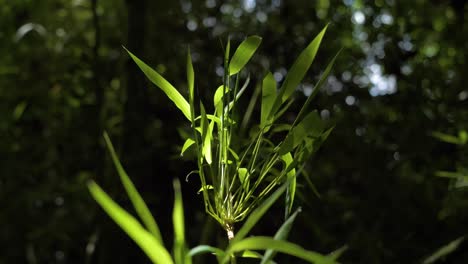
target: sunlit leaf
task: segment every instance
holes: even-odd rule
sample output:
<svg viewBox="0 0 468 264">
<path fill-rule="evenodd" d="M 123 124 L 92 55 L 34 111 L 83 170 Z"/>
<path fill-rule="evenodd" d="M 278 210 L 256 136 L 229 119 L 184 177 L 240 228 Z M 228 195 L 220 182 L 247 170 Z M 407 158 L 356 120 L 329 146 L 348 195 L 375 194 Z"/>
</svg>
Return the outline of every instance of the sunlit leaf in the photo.
<svg viewBox="0 0 468 264">
<path fill-rule="evenodd" d="M 117 155 L 110 139 L 107 133 L 104 131 L 104 137 L 107 148 L 110 154 L 119 176 L 128 196 L 134 207 L 138 215 L 141 219 L 146 227 L 155 237 L 163 245 L 163 241 L 157 224 L 155 220 L 142 197 L 138 192 L 130 178 L 125 171 L 117 156 Z"/>
<path fill-rule="evenodd" d="M 88 183 L 88 189 L 93 197 L 104 210 L 127 234 L 145 253 L 154 264 L 173 264 L 173 261 L 169 253 L 159 241 L 154 236 L 144 229 L 138 221 L 123 209 L 110 198 L 93 180 Z"/>
<path fill-rule="evenodd" d="M 184 213 L 182 197 L 180 184 L 178 180 L 174 180 L 174 201 L 173 216 L 172 221 L 173 219 L 174 233 L 174 255 L 176 263 L 185 263 L 190 262 L 190 258 L 186 259 L 187 258 L 186 253 L 185 236 L 184 217 Z"/>
<path fill-rule="evenodd" d="M 190 105 L 185 99 L 172 84 L 171 84 L 162 76 L 150 67 L 129 51 L 125 49 L 134 61 L 147 77 L 150 81 L 160 88 L 168 97 L 182 112 L 188 120 L 192 120 L 191 119 Z"/>
<path fill-rule="evenodd" d="M 303 115 L 307 112 L 307 109 L 312 100 L 317 94 L 327 79 L 336 60 L 341 52 L 341 50 L 337 52 L 337 53 L 329 63 L 322 74 L 319 80 L 314 87 L 311 94 L 308 97 L 306 101 L 301 108 L 294 122 L 293 126 L 295 125 L 297 121 L 301 119 Z"/>
<path fill-rule="evenodd" d="M 290 97 L 302 80 L 310 67 L 314 60 L 324 35 L 327 29 L 328 25 L 322 29 L 322 30 L 307 47 L 303 50 L 294 63 L 288 72 L 284 82 L 280 90 L 282 96 L 281 101 L 284 102 Z"/>
<path fill-rule="evenodd" d="M 185 142 L 181 150 L 181 151 L 180 155 L 183 156 L 183 155 L 187 149 L 195 143 L 195 142 L 193 139 L 189 138 L 188 138 Z"/>
<path fill-rule="evenodd" d="M 247 63 L 251 58 L 259 46 L 261 42 L 261 37 L 257 36 L 250 36 L 239 45 L 234 54 L 229 64 L 229 75 L 233 75 L 239 72 Z"/>
<path fill-rule="evenodd" d="M 296 171 L 294 168 L 287 171 L 287 179 L 289 183 L 289 185 L 286 191 L 286 209 L 285 207 L 286 215 L 287 218 L 291 212 L 294 201 L 295 194 L 296 190 Z M 285 165 L 284 170 L 288 170 L 293 162 L 294 160 L 290 152 L 289 152 L 282 156 L 281 155 L 281 159 L 285 162 Z"/>
<path fill-rule="evenodd" d="M 303 259 L 311 263 L 322 264 L 331 264 L 336 263 L 332 258 L 313 251 L 309 251 L 297 245 L 290 242 L 280 240 L 276 240 L 270 237 L 250 237 L 235 242 L 231 242 L 231 243 L 227 250 L 226 255 L 223 260 L 223 263 L 227 263 L 229 260 L 229 255 L 236 252 L 240 252 L 246 250 L 273 250 Z"/>
<path fill-rule="evenodd" d="M 260 127 L 264 127 L 265 126 L 269 116 L 269 114 L 271 110 L 276 99 L 276 81 L 270 71 L 265 77 L 263 80 L 262 85 L 262 91 L 261 112 L 261 116 Z"/>
<path fill-rule="evenodd" d="M 320 117 L 316 111 L 310 113 L 298 124 L 290 131 L 281 145 L 278 153 L 281 155 L 285 155 L 286 153 L 290 152 L 302 142 L 303 142 L 306 137 L 310 136 L 315 137 L 319 137 L 323 130 L 324 126 L 323 122 Z"/>
</svg>

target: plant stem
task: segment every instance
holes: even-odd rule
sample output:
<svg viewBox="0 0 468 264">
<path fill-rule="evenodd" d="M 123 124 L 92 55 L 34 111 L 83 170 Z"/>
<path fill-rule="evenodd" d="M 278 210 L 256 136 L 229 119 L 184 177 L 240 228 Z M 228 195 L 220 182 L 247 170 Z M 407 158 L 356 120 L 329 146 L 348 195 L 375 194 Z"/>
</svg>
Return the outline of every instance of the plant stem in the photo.
<svg viewBox="0 0 468 264">
<path fill-rule="evenodd" d="M 231 224 L 227 224 L 226 227 L 227 236 L 230 243 L 234 237 L 234 226 Z M 234 254 L 233 253 L 230 257 L 230 263 L 232 264 L 236 264 L 236 258 Z"/>
</svg>

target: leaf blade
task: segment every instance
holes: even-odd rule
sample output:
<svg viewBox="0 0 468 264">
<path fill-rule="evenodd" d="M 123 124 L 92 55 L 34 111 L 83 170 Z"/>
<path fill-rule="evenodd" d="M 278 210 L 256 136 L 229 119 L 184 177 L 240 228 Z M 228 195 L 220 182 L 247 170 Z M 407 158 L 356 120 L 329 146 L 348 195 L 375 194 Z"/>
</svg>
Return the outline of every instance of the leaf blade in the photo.
<svg viewBox="0 0 468 264">
<path fill-rule="evenodd" d="M 168 97 L 181 111 L 188 120 L 191 120 L 190 104 L 186 100 L 171 83 L 170 83 L 161 75 L 150 67 L 145 63 L 124 47 L 124 48 L 132 59 L 143 72 L 150 81 L 161 89 Z"/>
<path fill-rule="evenodd" d="M 248 62 L 254 54 L 261 42 L 262 38 L 258 36 L 250 36 L 242 42 L 236 50 L 229 64 L 229 75 L 231 76 L 238 73 Z"/>
<path fill-rule="evenodd" d="M 123 209 L 110 198 L 93 180 L 88 183 L 88 189 L 93 197 L 104 210 L 123 230 L 128 236 L 134 240 L 136 244 L 140 247 L 151 260 L 154 264 L 173 264 L 173 261 L 169 253 L 159 241 L 154 236 L 144 229 L 136 219 Z"/>
<path fill-rule="evenodd" d="M 128 196 L 131 201 L 134 208 L 138 215 L 141 219 L 146 227 L 155 238 L 162 244 L 163 242 L 161 234 L 158 226 L 154 218 L 146 204 L 144 200 L 138 192 L 136 188 L 128 175 L 124 169 L 116 153 L 112 143 L 107 133 L 104 131 L 104 137 L 107 148 L 111 156 L 111 158 L 117 171 L 123 186 L 126 191 Z"/>
</svg>

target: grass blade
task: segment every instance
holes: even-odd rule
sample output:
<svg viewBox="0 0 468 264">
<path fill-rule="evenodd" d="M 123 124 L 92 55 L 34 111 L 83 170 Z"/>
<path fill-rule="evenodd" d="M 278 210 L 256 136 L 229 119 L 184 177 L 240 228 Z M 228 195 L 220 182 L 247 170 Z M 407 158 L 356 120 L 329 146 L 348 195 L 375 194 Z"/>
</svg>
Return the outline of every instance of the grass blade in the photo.
<svg viewBox="0 0 468 264">
<path fill-rule="evenodd" d="M 269 72 L 265 77 L 263 80 L 262 85 L 262 91 L 261 112 L 260 127 L 264 127 L 266 125 L 269 115 L 270 112 L 276 99 L 276 82 L 271 72 Z"/>
<path fill-rule="evenodd" d="M 304 77 L 306 73 L 310 67 L 316 55 L 321 42 L 328 26 L 327 24 L 322 30 L 310 44 L 303 50 L 294 63 L 289 71 L 283 84 L 280 90 L 281 98 L 281 102 L 284 102 L 290 97 Z"/>
<path fill-rule="evenodd" d="M 104 137 L 107 148 L 111 156 L 113 162 L 115 166 L 121 181 L 138 215 L 146 227 L 159 243 L 163 244 L 163 242 L 160 231 L 156 222 L 149 209 L 141 196 L 138 192 L 130 178 L 125 171 L 122 165 L 119 160 L 108 134 L 104 132 Z"/>
<path fill-rule="evenodd" d="M 289 216 L 291 212 L 294 201 L 295 194 L 296 190 L 296 171 L 294 168 L 287 171 L 290 167 L 289 167 L 293 162 L 294 161 L 292 156 L 290 152 L 289 152 L 281 157 L 281 158 L 285 163 L 284 171 L 285 169 L 286 171 L 287 179 L 289 183 L 288 187 L 286 191 L 286 199 L 285 218 L 286 220 Z"/>
<path fill-rule="evenodd" d="M 144 229 L 136 219 L 123 209 L 110 198 L 93 180 L 88 183 L 88 189 L 93 197 L 104 210 L 127 234 L 130 238 L 134 240 L 139 247 L 143 250 L 153 263 L 158 264 L 172 264 L 173 261 L 169 253 L 159 241 L 154 236 Z"/>
<path fill-rule="evenodd" d="M 184 213 L 180 182 L 178 180 L 174 180 L 174 202 L 173 215 L 174 237 L 174 257 L 176 263 L 186 263 L 190 262 L 190 258 L 187 259 L 186 252 L 185 238 Z"/>
<path fill-rule="evenodd" d="M 262 40 L 262 38 L 258 36 L 250 36 L 239 45 L 234 54 L 229 64 L 229 75 L 231 76 L 239 72 L 247 63 L 251 58 L 259 46 Z"/>
<path fill-rule="evenodd" d="M 133 54 L 125 48 L 129 55 L 143 72 L 149 80 L 161 89 L 168 97 L 181 111 L 188 120 L 191 120 L 190 105 L 186 100 L 178 91 L 175 87 L 171 84 L 162 76 L 154 70 Z"/>
<path fill-rule="evenodd" d="M 292 227 L 296 217 L 301 210 L 299 209 L 298 209 L 286 220 L 278 230 L 275 235 L 274 238 L 276 240 L 286 240 Z M 274 257 L 276 253 L 274 250 L 268 249 L 265 253 L 260 264 L 269 264 Z"/>
<path fill-rule="evenodd" d="M 294 120 L 293 126 L 294 126 L 296 122 L 302 118 L 302 116 L 306 111 L 309 105 L 312 100 L 316 95 L 324 83 L 331 71 L 336 60 L 341 52 L 341 50 L 337 52 L 337 53 L 329 63 L 322 74 L 319 80 L 314 87 L 312 92 L 307 99 L 303 106 L 302 106 L 300 111 L 297 116 L 295 122 Z"/>
<path fill-rule="evenodd" d="M 429 264 L 433 263 L 442 258 L 455 251 L 464 240 L 466 238 L 462 237 L 461 237 L 457 239 L 440 248 L 435 252 L 424 260 L 423 264 Z"/>
<path fill-rule="evenodd" d="M 227 263 L 230 255 L 236 252 L 240 252 L 246 250 L 273 250 L 303 259 L 311 263 L 322 264 L 331 264 L 336 262 L 332 258 L 313 251 L 309 251 L 293 243 L 285 241 L 280 240 L 276 240 L 270 237 L 250 237 L 242 240 L 231 243 L 227 251 L 222 263 Z"/>
<path fill-rule="evenodd" d="M 278 152 L 280 155 L 284 155 L 291 151 L 304 141 L 305 138 L 309 136 L 315 137 L 319 137 L 323 131 L 324 127 L 323 122 L 317 112 L 315 111 L 310 113 L 298 124 L 288 133 L 285 139 L 281 145 Z"/>
</svg>

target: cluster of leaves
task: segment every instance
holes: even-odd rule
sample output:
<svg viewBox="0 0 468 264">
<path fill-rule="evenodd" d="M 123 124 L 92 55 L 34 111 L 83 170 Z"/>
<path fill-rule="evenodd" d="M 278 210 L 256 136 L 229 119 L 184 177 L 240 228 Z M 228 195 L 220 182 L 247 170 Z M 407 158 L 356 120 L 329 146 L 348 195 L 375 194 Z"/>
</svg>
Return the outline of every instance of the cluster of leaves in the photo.
<svg viewBox="0 0 468 264">
<path fill-rule="evenodd" d="M 235 112 L 238 100 L 248 86 L 249 79 L 239 88 L 239 73 L 251 58 L 260 44 L 261 38 L 257 36 L 250 36 L 240 44 L 231 59 L 229 40 L 225 48 L 225 71 L 222 85 L 215 91 L 213 99 L 214 115 L 207 114 L 204 104 L 199 100 L 199 114 L 196 113 L 194 75 L 190 51 L 187 58 L 187 75 L 189 94 L 188 102 L 168 81 L 129 51 L 131 57 L 150 80 L 159 87 L 180 110 L 190 122 L 193 129 L 193 137 L 187 139 L 182 149 L 181 155 L 192 146 L 196 147 L 198 169 L 206 212 L 219 222 L 226 231 L 230 243 L 226 250 L 204 245 L 188 250 L 185 242 L 183 209 L 179 182 L 174 182 L 175 200 L 173 214 L 174 234 L 174 261 L 164 246 L 159 229 L 148 208 L 127 175 L 119 161 L 108 136 L 104 135 L 108 148 L 126 191 L 146 228 L 140 225 L 138 221 L 119 206 L 93 181 L 88 185 L 93 196 L 105 210 L 119 225 L 143 250 L 154 263 L 190 263 L 193 256 L 203 253 L 214 253 L 221 264 L 235 259 L 235 254 L 241 252 L 243 256 L 263 257 L 262 263 L 268 263 L 274 255 L 273 250 L 289 254 L 314 263 L 333 263 L 341 251 L 329 256 L 323 256 L 318 253 L 305 250 L 294 244 L 284 241 L 298 212 L 291 214 L 296 188 L 296 178 L 300 171 L 305 160 L 317 150 L 333 129 L 327 128 L 316 111 L 306 113 L 310 102 L 327 77 L 335 61 L 336 55 L 324 71 L 314 90 L 302 107 L 292 125 L 275 123 L 293 102 L 291 96 L 313 62 L 327 27 L 325 27 L 300 55 L 291 68 L 282 86 L 278 89 L 272 74 L 268 73 L 258 87 L 262 93 L 260 122 L 256 125 L 250 125 L 251 131 L 244 135 L 245 126 L 250 123 L 251 112 L 245 113 L 243 120 L 237 120 Z M 274 238 L 266 237 L 245 237 L 263 215 L 284 192 L 286 192 L 285 221 Z M 234 236 L 234 223 L 242 221 L 248 219 Z M 275 135 L 287 130 L 283 141 L 274 142 Z M 268 250 L 264 257 L 250 250 Z M 255 104 L 255 96 L 249 103 Z"/>
<path fill-rule="evenodd" d="M 330 133 L 333 128 L 327 128 L 316 111 L 307 113 L 309 104 L 328 76 L 336 57 L 327 66 L 312 93 L 302 107 L 292 125 L 275 123 L 292 104 L 292 94 L 300 83 L 313 61 L 326 30 L 326 26 L 297 58 L 281 87 L 277 90 L 277 84 L 272 74 L 268 73 L 258 87 L 261 91 L 261 115 L 259 124 L 250 124 L 252 106 L 242 115 L 236 114 L 238 100 L 248 86 L 249 78 L 241 88 L 239 73 L 251 58 L 260 44 L 261 38 L 257 36 L 250 36 L 240 44 L 231 59 L 229 40 L 225 48 L 224 73 L 223 83 L 215 92 L 213 98 L 214 114 L 208 114 L 202 101 L 195 102 L 194 73 L 190 52 L 187 59 L 187 76 L 189 92 L 188 102 L 167 80 L 130 52 L 131 57 L 150 80 L 164 91 L 190 122 L 193 129 L 193 136 L 187 139 L 182 148 L 182 154 L 193 145 L 196 149 L 198 169 L 196 173 L 200 176 L 203 195 L 206 212 L 221 224 L 232 239 L 234 223 L 241 221 L 276 187 L 287 180 L 289 184 L 287 195 L 286 217 L 291 213 L 296 187 L 296 177 L 300 172 L 302 164 L 315 152 Z M 284 140 L 276 142 L 272 139 L 287 130 Z M 247 125 L 251 128 L 248 134 L 244 132 Z M 250 105 L 255 104 L 255 98 L 252 99 Z M 199 105 L 199 111 L 195 110 Z M 237 117 L 243 116 L 242 120 Z"/>
</svg>

